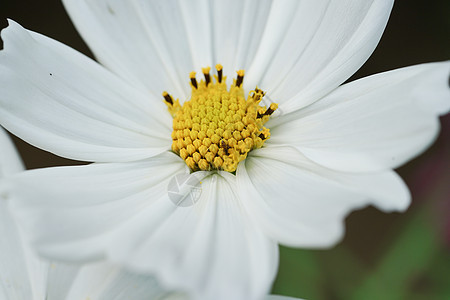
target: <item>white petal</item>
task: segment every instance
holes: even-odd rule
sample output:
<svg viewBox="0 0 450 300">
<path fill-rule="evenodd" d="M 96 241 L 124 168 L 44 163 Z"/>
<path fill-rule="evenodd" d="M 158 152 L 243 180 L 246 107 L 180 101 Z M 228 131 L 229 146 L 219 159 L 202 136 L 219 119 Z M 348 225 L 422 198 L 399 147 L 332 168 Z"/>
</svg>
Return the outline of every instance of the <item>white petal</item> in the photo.
<svg viewBox="0 0 450 300">
<path fill-rule="evenodd" d="M 279 118 L 267 124 L 271 130 L 271 137 L 267 144 L 284 144 L 293 145 L 311 159 L 325 166 L 343 171 L 366 172 L 398 167 L 422 152 L 433 142 L 439 130 L 438 115 L 448 112 L 450 108 L 450 91 L 448 84 L 450 69 L 450 62 L 443 62 L 413 66 L 375 75 L 344 85 L 312 105 L 289 116 Z"/>
<path fill-rule="evenodd" d="M 188 83 L 188 76 L 190 71 L 211 64 L 211 42 L 206 38 L 212 35 L 205 33 L 211 29 L 202 24 L 207 20 L 208 5 L 201 5 L 201 1 L 167 1 L 161 2 L 153 1 L 80 1 L 65 0 L 64 5 L 72 20 L 100 62 L 136 86 L 140 87 L 157 96 L 165 90 L 184 100 L 190 93 L 190 87 Z M 194 10 L 194 14 L 189 15 L 190 10 Z"/>
<path fill-rule="evenodd" d="M 257 53 L 248 73 L 246 86 L 253 89 L 255 84 L 267 92 L 267 96 L 274 102 L 280 103 L 279 111 L 286 114 L 309 104 L 319 99 L 341 84 L 360 68 L 374 50 L 380 38 L 385 27 L 394 1 L 388 0 L 356 1 L 351 0 L 343 1 L 298 1 L 286 3 L 282 0 L 272 4 L 288 10 L 275 19 L 269 19 Z"/>
<path fill-rule="evenodd" d="M 16 23 L 10 21 L 9 27 L 2 31 L 5 48 L 0 54 L 0 86 L 2 93 L 0 100 L 0 121 L 3 126 L 33 145 L 62 156 L 74 159 L 93 161 L 128 161 L 150 157 L 170 148 L 171 118 L 162 102 L 154 102 L 151 95 L 146 95 L 132 88 L 95 62 L 71 49 L 55 41 L 25 30 Z"/>
<path fill-rule="evenodd" d="M 230 78 L 234 77 L 234 71 L 241 69 L 248 69 L 259 47 L 263 33 L 267 26 L 267 20 L 270 15 L 276 14 L 274 11 L 274 2 L 266 0 L 236 0 L 226 1 L 216 0 L 211 2 L 212 10 L 212 22 L 214 46 L 214 62 L 223 64 L 225 74 Z M 284 8 L 289 8 L 286 2 Z M 255 88 L 252 85 L 251 89 Z"/>
<path fill-rule="evenodd" d="M 347 173 L 334 171 L 320 166 L 309 160 L 292 147 L 269 147 L 252 151 L 247 159 L 239 165 L 237 172 L 237 181 L 240 192 L 246 200 L 243 203 L 269 235 L 281 243 L 292 246 L 309 247 L 324 247 L 332 245 L 340 239 L 343 233 L 343 220 L 350 211 L 371 204 L 387 211 L 396 210 L 404 210 L 408 205 L 410 200 L 408 190 L 400 179 L 392 171 L 373 173 Z"/>
<path fill-rule="evenodd" d="M 0 127 L 0 179 L 5 176 L 13 174 L 24 170 L 23 164 L 18 154 L 12 141 L 6 132 Z"/>
<path fill-rule="evenodd" d="M 200 199 L 193 206 L 171 209 L 159 224 L 152 221 L 156 216 L 149 210 L 122 232 L 122 240 L 113 258 L 128 264 L 131 268 L 145 272 L 151 271 L 156 272 L 166 286 L 188 291 L 197 299 L 260 299 L 269 289 L 276 271 L 278 257 L 276 244 L 265 237 L 249 219 L 240 201 L 237 197 L 234 176 L 228 173 L 220 173 L 202 179 Z"/>
<path fill-rule="evenodd" d="M 29 300 L 33 299 L 62 300 L 60 299 L 72 300 L 87 299 L 96 300 L 147 299 L 154 299 L 158 297 L 168 296 L 174 294 L 160 287 L 154 277 L 133 274 L 108 263 L 102 262 L 93 264 L 81 265 L 58 263 L 48 263 L 38 258 L 22 240 L 20 233 L 6 206 L 4 201 L 0 201 L 0 233 L 2 237 L 0 241 L 0 295 L 1 299 Z"/>
<path fill-rule="evenodd" d="M 140 272 L 155 273 L 167 288 L 185 290 L 202 299 L 257 299 L 267 293 L 276 272 L 277 262 L 277 248 L 275 243 L 267 239 L 250 220 L 236 195 L 234 176 L 227 173 L 208 177 L 203 180 L 201 197 L 195 205 L 187 207 L 177 206 L 169 199 L 167 189 L 169 180 L 174 174 L 186 172 L 185 163 L 179 159 L 173 160 L 173 153 L 136 163 L 106 164 L 95 164 L 88 166 L 35 170 L 14 177 L 10 184 L 16 187 L 16 211 L 31 236 L 38 251 L 45 256 L 60 259 L 82 261 L 107 257 Z M 207 177 L 208 173 L 197 172 Z"/>
<path fill-rule="evenodd" d="M 94 264 L 81 265 L 58 263 L 49 263 L 38 258 L 28 245 L 22 241 L 22 234 L 10 212 L 9 201 L 14 198 L 14 193 L 0 195 L 0 256 L 0 299 L 10 299 L 25 300 L 38 299 L 59 300 L 64 299 L 68 300 L 91 299 L 117 300 L 124 299 L 153 299 L 159 297 L 167 297 L 173 294 L 161 288 L 154 277 L 133 274 L 110 264 L 102 262 Z M 7 176 L 22 170 L 21 162 L 6 132 L 0 129 L 0 168 Z M 4 180 L 0 172 L 0 184 Z M 37 196 L 29 199 L 34 200 Z"/>
<path fill-rule="evenodd" d="M 258 47 L 272 1 L 251 0 L 247 1 L 209 1 L 205 0 L 185 1 L 170 0 L 160 1 L 135 1 L 131 3 L 120 1 L 94 1 L 65 0 L 64 4 L 75 25 L 95 54 L 99 61 L 137 86 L 148 89 L 149 93 L 159 94 L 164 90 L 172 93 L 182 101 L 191 94 L 187 76 L 191 70 L 200 71 L 200 67 L 211 66 L 219 62 L 223 65 L 226 74 L 233 74 L 236 70 L 247 67 Z"/>
<path fill-rule="evenodd" d="M 4 297 L 0 299 L 33 299 L 33 291 L 32 284 L 28 275 L 27 263 L 25 259 L 25 254 L 22 243 L 16 223 L 9 212 L 8 202 L 0 197 L 0 282 L 0 296 Z"/>
<path fill-rule="evenodd" d="M 101 263 L 89 264 L 79 268 L 67 294 L 56 295 L 52 293 L 48 300 L 58 300 L 62 299 L 71 300 L 87 299 L 96 300 L 119 300 L 126 299 L 141 300 L 150 299 L 164 299 L 172 293 L 163 289 L 158 283 L 154 277 L 135 274 L 126 271 L 118 267 L 108 263 L 100 262 Z M 49 285 L 55 289 L 59 289 L 60 285 L 55 275 L 53 281 L 49 281 Z M 63 267 L 70 267 L 70 265 L 58 264 L 54 268 Z M 61 275 L 65 275 L 66 272 Z"/>
<path fill-rule="evenodd" d="M 10 214 L 9 201 L 9 191 L 4 188 L 4 176 L 11 175 L 23 170 L 23 165 L 15 148 L 7 133 L 0 127 L 0 238 L 0 299 L 32 299 L 33 291 L 34 287 L 28 275 L 26 254 L 24 250 L 20 233 L 15 221 Z"/>
<path fill-rule="evenodd" d="M 186 166 L 184 162 L 172 153 L 164 153 L 148 160 L 130 163 L 93 164 L 86 166 L 64 167 L 34 170 L 12 177 L 9 183 L 12 187 L 16 199 L 12 203 L 22 225 L 38 250 L 42 255 L 58 259 L 78 261 L 92 259 L 104 256 L 106 249 L 119 240 L 111 240 L 111 236 L 118 227 L 153 204 L 162 195 L 167 195 L 167 183 L 174 174 L 185 171 Z"/>
<path fill-rule="evenodd" d="M 46 278 L 47 282 L 45 292 L 42 297 L 49 300 L 68 299 L 68 296 L 73 286 L 74 281 L 78 275 L 80 270 L 82 267 L 80 265 L 70 264 L 56 263 L 52 263 L 47 265 L 47 269 L 45 273 L 39 275 Z M 93 277 L 91 273 L 90 279 L 94 282 Z M 97 271 L 96 273 L 103 275 L 102 273 Z M 32 268 L 30 268 L 31 271 L 36 271 Z M 88 294 L 83 295 L 88 297 Z"/>
</svg>

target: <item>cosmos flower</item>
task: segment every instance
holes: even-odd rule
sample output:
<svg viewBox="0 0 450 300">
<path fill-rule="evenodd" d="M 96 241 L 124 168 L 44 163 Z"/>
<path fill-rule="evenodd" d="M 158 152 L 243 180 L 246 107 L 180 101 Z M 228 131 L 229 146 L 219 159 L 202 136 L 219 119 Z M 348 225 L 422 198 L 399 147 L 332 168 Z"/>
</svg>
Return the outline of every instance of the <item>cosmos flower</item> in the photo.
<svg viewBox="0 0 450 300">
<path fill-rule="evenodd" d="M 33 145 L 61 156 L 95 163 L 85 166 L 51 168 L 32 171 L 16 176 L 9 182 L 16 195 L 14 206 L 35 248 L 44 257 L 77 262 L 105 258 L 138 272 L 155 274 L 164 286 L 183 290 L 200 299 L 259 299 L 269 291 L 277 269 L 278 257 L 277 243 L 298 247 L 329 247 L 343 236 L 343 219 L 351 210 L 371 204 L 385 211 L 404 211 L 410 202 L 408 189 L 392 169 L 418 155 L 431 144 L 439 129 L 438 117 L 450 108 L 448 84 L 449 62 L 424 64 L 387 72 L 342 85 L 365 61 L 377 45 L 389 17 L 392 1 L 383 0 L 365 1 L 77 1 L 66 0 L 65 5 L 72 19 L 101 65 L 55 41 L 24 29 L 13 22 L 2 32 L 5 48 L 0 54 L 0 123 L 10 131 Z M 201 70 L 205 79 L 191 72 Z"/>
<path fill-rule="evenodd" d="M 133 274 L 106 262 L 99 262 L 83 265 L 68 264 L 44 261 L 38 257 L 22 239 L 20 229 L 9 207 L 11 198 L 4 183 L 5 177 L 23 171 L 22 163 L 12 143 L 4 130 L 0 128 L 0 276 L 0 299 L 17 300 L 46 300 L 113 299 L 117 300 L 126 299 L 141 300 L 148 299 L 185 299 L 179 294 L 172 292 L 166 291 L 159 286 L 155 278 Z"/>
</svg>

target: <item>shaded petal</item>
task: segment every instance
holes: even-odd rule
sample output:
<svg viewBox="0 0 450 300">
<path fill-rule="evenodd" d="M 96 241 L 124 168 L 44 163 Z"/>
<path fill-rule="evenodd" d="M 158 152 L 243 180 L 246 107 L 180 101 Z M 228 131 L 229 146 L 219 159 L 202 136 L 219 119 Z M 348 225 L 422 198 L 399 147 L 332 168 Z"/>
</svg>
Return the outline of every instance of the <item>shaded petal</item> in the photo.
<svg viewBox="0 0 450 300">
<path fill-rule="evenodd" d="M 161 95 L 162 91 L 166 90 L 178 97 L 185 98 L 190 94 L 190 87 L 188 83 L 188 73 L 194 69 L 194 63 L 200 63 L 197 68 L 211 64 L 211 43 L 209 39 L 211 35 L 207 33 L 211 29 L 207 26 L 199 26 L 208 20 L 208 4 L 203 1 L 166 1 L 162 2 L 154 1 L 77 1 L 65 0 L 64 5 L 76 27 L 101 63 L 133 84 L 157 96 Z M 194 15 L 189 15 L 191 9 L 195 11 Z"/>
<path fill-rule="evenodd" d="M 12 141 L 6 132 L 0 127 L 0 178 L 9 175 L 22 171 L 24 168 L 23 164 L 18 154 Z"/>
<path fill-rule="evenodd" d="M 97 300 L 143 299 L 169 299 L 169 296 L 177 294 L 165 290 L 160 286 L 154 277 L 132 274 L 111 264 L 103 262 L 82 266 L 78 264 L 50 263 L 40 259 L 36 255 L 30 248 L 28 244 L 22 241 L 22 234 L 10 212 L 10 199 L 14 198 L 14 194 L 1 194 L 0 200 L 0 299 L 9 299 L 25 300 L 38 299 L 59 300 L 63 299 L 70 300 L 88 299 Z M 0 173 L 0 182 L 4 181 L 2 175 L 10 175 L 22 170 L 22 164 L 12 143 L 4 130 L 0 128 L 0 168 L 4 174 Z"/>
<path fill-rule="evenodd" d="M 33 288 L 28 273 L 26 257 L 22 244 L 20 234 L 15 221 L 9 212 L 9 206 L 7 201 L 0 196 L 0 283 L 0 295 L 1 299 L 33 299 Z"/>
<path fill-rule="evenodd" d="M 434 140 L 439 130 L 438 116 L 450 110 L 450 90 L 448 86 L 448 80 L 450 72 L 450 61 L 413 66 L 370 76 L 342 86 L 314 104 L 290 116 L 281 117 L 266 125 L 271 129 L 271 137 L 267 144 L 282 144 L 293 145 L 312 160 L 331 168 L 344 171 L 366 172 L 398 167 L 424 151 Z"/>
<path fill-rule="evenodd" d="M 74 300 L 84 299 L 101 300 L 112 300 L 131 299 L 135 300 L 156 299 L 165 299 L 172 295 L 177 294 L 164 290 L 158 283 L 154 277 L 150 276 L 145 276 L 131 273 L 112 265 L 108 263 L 101 262 L 99 263 L 91 264 L 81 267 L 77 273 L 72 283 L 68 295 L 54 296 L 48 300 L 57 300 L 61 299 Z M 56 276 L 54 281 L 49 282 L 54 289 L 60 289 Z M 58 264 L 57 267 L 70 267 L 70 265 Z"/>
<path fill-rule="evenodd" d="M 120 260 L 136 270 L 156 272 L 167 287 L 185 290 L 191 293 L 195 299 L 260 299 L 269 289 L 276 272 L 278 256 L 276 244 L 266 238 L 263 234 L 249 219 L 236 193 L 234 176 L 228 173 L 221 172 L 201 179 L 201 195 L 195 205 L 188 207 L 179 207 L 166 212 L 163 220 L 157 224 L 151 220 L 158 214 L 149 210 L 141 217 L 125 228 L 122 234 L 122 242 L 112 254 L 114 259 Z"/>
<path fill-rule="evenodd" d="M 86 166 L 62 167 L 34 170 L 12 177 L 9 183 L 16 199 L 12 202 L 20 222 L 32 240 L 35 247 L 42 255 L 52 258 L 77 261 L 84 260 L 90 260 L 104 256 L 106 250 L 112 243 L 121 241 L 111 239 L 111 234 L 125 222 L 150 206 L 163 195 L 167 195 L 167 183 L 173 175 L 180 172 L 184 173 L 186 166 L 184 162 L 172 153 L 164 153 L 148 160 L 129 163 L 116 163 L 94 164 Z"/>
<path fill-rule="evenodd" d="M 64 0 L 64 4 L 72 20 L 100 62 L 135 85 L 147 89 L 149 93 L 154 93 L 159 96 L 164 89 L 184 101 L 190 94 L 188 75 L 191 70 L 200 71 L 201 67 L 212 66 L 216 63 L 222 63 L 227 73 L 247 67 L 259 44 L 272 1 L 253 0 L 249 1 L 211 1 L 205 0 L 183 1 L 172 0 L 156 1 L 112 1 L 108 0 L 94 1 Z"/>
<path fill-rule="evenodd" d="M 131 161 L 156 155 L 170 148 L 171 118 L 161 100 L 158 104 L 151 100 L 152 96 L 143 94 L 129 86 L 95 62 L 71 49 L 53 40 L 25 30 L 18 24 L 10 21 L 10 25 L 2 32 L 5 48 L 0 54 L 0 87 L 2 91 L 0 98 L 0 121 L 3 126 L 33 145 L 61 156 L 85 161 Z"/>
<path fill-rule="evenodd" d="M 191 70 L 197 70 L 203 66 L 222 63 L 226 69 L 248 69 L 245 85 L 247 90 L 252 89 L 257 84 L 269 90 L 269 96 L 278 102 L 283 102 L 283 112 L 287 113 L 316 100 L 343 82 L 359 68 L 372 52 L 379 40 L 388 18 L 393 1 L 381 0 L 358 2 L 352 0 L 336 2 L 328 1 L 210 1 L 204 0 L 188 1 L 135 1 L 131 3 L 104 0 L 96 2 L 65 0 L 65 6 L 75 24 L 100 61 L 118 74 L 122 74 L 136 85 L 145 88 L 154 93 L 156 89 L 173 91 L 184 100 L 189 94 L 189 86 L 185 78 Z"/>
<path fill-rule="evenodd" d="M 342 1 L 294 1 L 287 4 L 282 0 L 273 4 L 289 10 L 273 19 L 269 18 L 257 53 L 247 74 L 247 87 L 252 88 L 257 84 L 261 88 L 267 92 L 267 97 L 274 102 L 281 103 L 279 111 L 286 114 L 309 104 L 319 99 L 341 84 L 360 68 L 374 50 L 380 39 L 387 22 L 394 1 L 388 0 L 356 1 L 351 0 Z"/>
<path fill-rule="evenodd" d="M 30 171 L 14 178 L 16 211 L 31 236 L 38 251 L 44 256 L 66 260 L 83 261 L 107 257 L 139 272 L 156 274 L 167 289 L 182 289 L 201 299 L 258 299 L 267 293 L 276 272 L 277 262 L 277 245 L 264 236 L 249 219 L 236 195 L 234 176 L 229 174 L 213 175 L 203 179 L 201 197 L 195 205 L 187 207 L 179 207 L 169 199 L 167 189 L 169 180 L 174 174 L 187 172 L 185 163 L 173 154 L 168 154 L 137 163 L 105 164 L 94 164 L 89 166 L 56 168 Z M 196 172 L 197 176 L 208 176 L 206 172 Z"/>
<path fill-rule="evenodd" d="M 23 170 L 23 166 L 18 154 L 11 140 L 6 132 L 0 127 L 0 238 L 0 299 L 32 299 L 33 291 L 33 287 L 28 275 L 26 255 L 22 245 L 20 234 L 15 221 L 12 217 L 9 211 L 9 191 L 3 186 L 4 182 L 4 177 L 10 175 L 17 173 Z"/>
<path fill-rule="evenodd" d="M 243 203 L 269 235 L 281 243 L 289 246 L 308 247 L 324 247 L 332 245 L 338 241 L 343 235 L 343 220 L 350 211 L 372 204 L 386 211 L 403 210 L 409 205 L 410 199 L 408 190 L 402 181 L 394 172 L 390 171 L 371 173 L 347 173 L 334 171 L 316 164 L 291 147 L 268 147 L 252 151 L 247 159 L 238 165 L 237 176 L 237 182 L 240 193 L 246 199 Z"/>
<path fill-rule="evenodd" d="M 279 14 L 280 9 L 284 8 L 284 12 L 289 12 L 290 2 L 284 1 L 284 6 L 280 7 L 277 3 L 270 0 L 236 0 L 226 1 L 216 0 L 211 3 L 211 14 L 213 32 L 214 52 L 214 62 L 221 63 L 224 67 L 224 72 L 230 78 L 234 77 L 234 71 L 241 69 L 248 69 L 256 54 L 262 41 L 262 37 L 265 30 L 269 28 L 268 20 L 273 15 Z M 276 43 L 274 35 L 271 42 Z M 255 87 L 251 85 L 251 90 Z"/>
</svg>

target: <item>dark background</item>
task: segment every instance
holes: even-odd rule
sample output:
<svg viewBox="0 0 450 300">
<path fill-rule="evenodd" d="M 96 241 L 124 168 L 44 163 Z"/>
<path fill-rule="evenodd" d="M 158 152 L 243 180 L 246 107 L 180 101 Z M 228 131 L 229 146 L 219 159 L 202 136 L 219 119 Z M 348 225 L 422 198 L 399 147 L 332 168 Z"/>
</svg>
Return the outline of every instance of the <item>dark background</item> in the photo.
<svg viewBox="0 0 450 300">
<path fill-rule="evenodd" d="M 281 261 L 279 274 L 273 291 L 280 294 L 315 299 L 450 299 L 450 212 L 450 115 L 441 118 L 442 130 L 435 144 L 423 155 L 397 170 L 410 188 L 413 198 L 412 206 L 405 214 L 385 214 L 371 207 L 352 213 L 346 220 L 347 232 L 343 242 L 330 250 L 302 250 L 281 248 Z M 350 80 L 376 73 L 419 63 L 446 60 L 450 59 L 450 1 L 431 1 L 409 0 L 396 2 L 388 25 L 379 45 L 369 60 Z M 60 1 L 52 0 L 30 1 L 0 0 L 0 29 L 7 26 L 6 18 L 11 18 L 27 28 L 58 40 L 92 57 L 88 48 L 72 25 Z M 35 148 L 18 139 L 13 138 L 28 169 L 81 163 L 60 158 Z"/>
</svg>

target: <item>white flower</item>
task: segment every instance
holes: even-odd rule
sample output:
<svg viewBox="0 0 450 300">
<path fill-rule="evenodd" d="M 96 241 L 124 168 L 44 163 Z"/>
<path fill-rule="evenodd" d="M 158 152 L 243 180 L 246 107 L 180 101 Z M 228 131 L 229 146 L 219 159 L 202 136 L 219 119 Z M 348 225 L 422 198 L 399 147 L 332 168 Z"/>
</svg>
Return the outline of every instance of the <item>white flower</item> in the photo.
<svg viewBox="0 0 450 300">
<path fill-rule="evenodd" d="M 7 189 L 4 185 L 4 178 L 22 171 L 23 167 L 20 159 L 6 133 L 0 127 L 0 300 L 57 300 L 104 299 L 112 300 L 131 299 L 136 300 L 143 299 L 175 299 L 170 297 L 180 297 L 176 299 L 186 299 L 181 295 L 163 290 L 153 277 L 132 274 L 108 263 L 100 262 L 89 264 L 83 266 L 72 264 L 49 262 L 39 259 L 36 255 L 22 239 L 20 230 L 10 210 L 10 201 L 12 197 L 7 193 Z"/>
<path fill-rule="evenodd" d="M 97 163 L 86 166 L 55 168 L 31 171 L 16 177 L 10 183 L 19 197 L 14 204 L 37 250 L 44 256 L 62 260 L 83 261 L 104 257 L 140 272 L 155 273 L 166 287 L 186 290 L 199 299 L 258 299 L 268 292 L 277 268 L 277 243 L 300 247 L 327 247 L 339 241 L 343 233 L 343 218 L 353 209 L 372 204 L 385 211 L 405 210 L 411 198 L 403 181 L 391 170 L 417 155 L 430 145 L 439 130 L 438 115 L 448 112 L 450 106 L 448 84 L 449 62 L 419 65 L 372 76 L 341 86 L 365 61 L 378 43 L 392 7 L 392 1 L 132 1 L 66 1 L 65 5 L 75 24 L 103 66 L 52 40 L 25 30 L 13 22 L 1 33 L 6 48 L 0 54 L 0 123 L 10 131 L 34 145 L 61 156 Z M 182 103 L 190 97 L 187 73 L 221 62 L 225 74 L 245 68 L 244 88 L 247 93 L 257 86 L 266 92 L 265 100 L 279 104 L 279 108 L 264 126 L 270 130 L 270 139 L 240 162 L 234 175 L 226 171 L 193 172 L 201 182 L 201 194 L 194 206 L 178 207 L 169 199 L 167 188 L 175 174 L 190 173 L 185 161 L 171 151 L 172 118 L 161 98 L 161 92 L 168 91 Z"/>
</svg>

